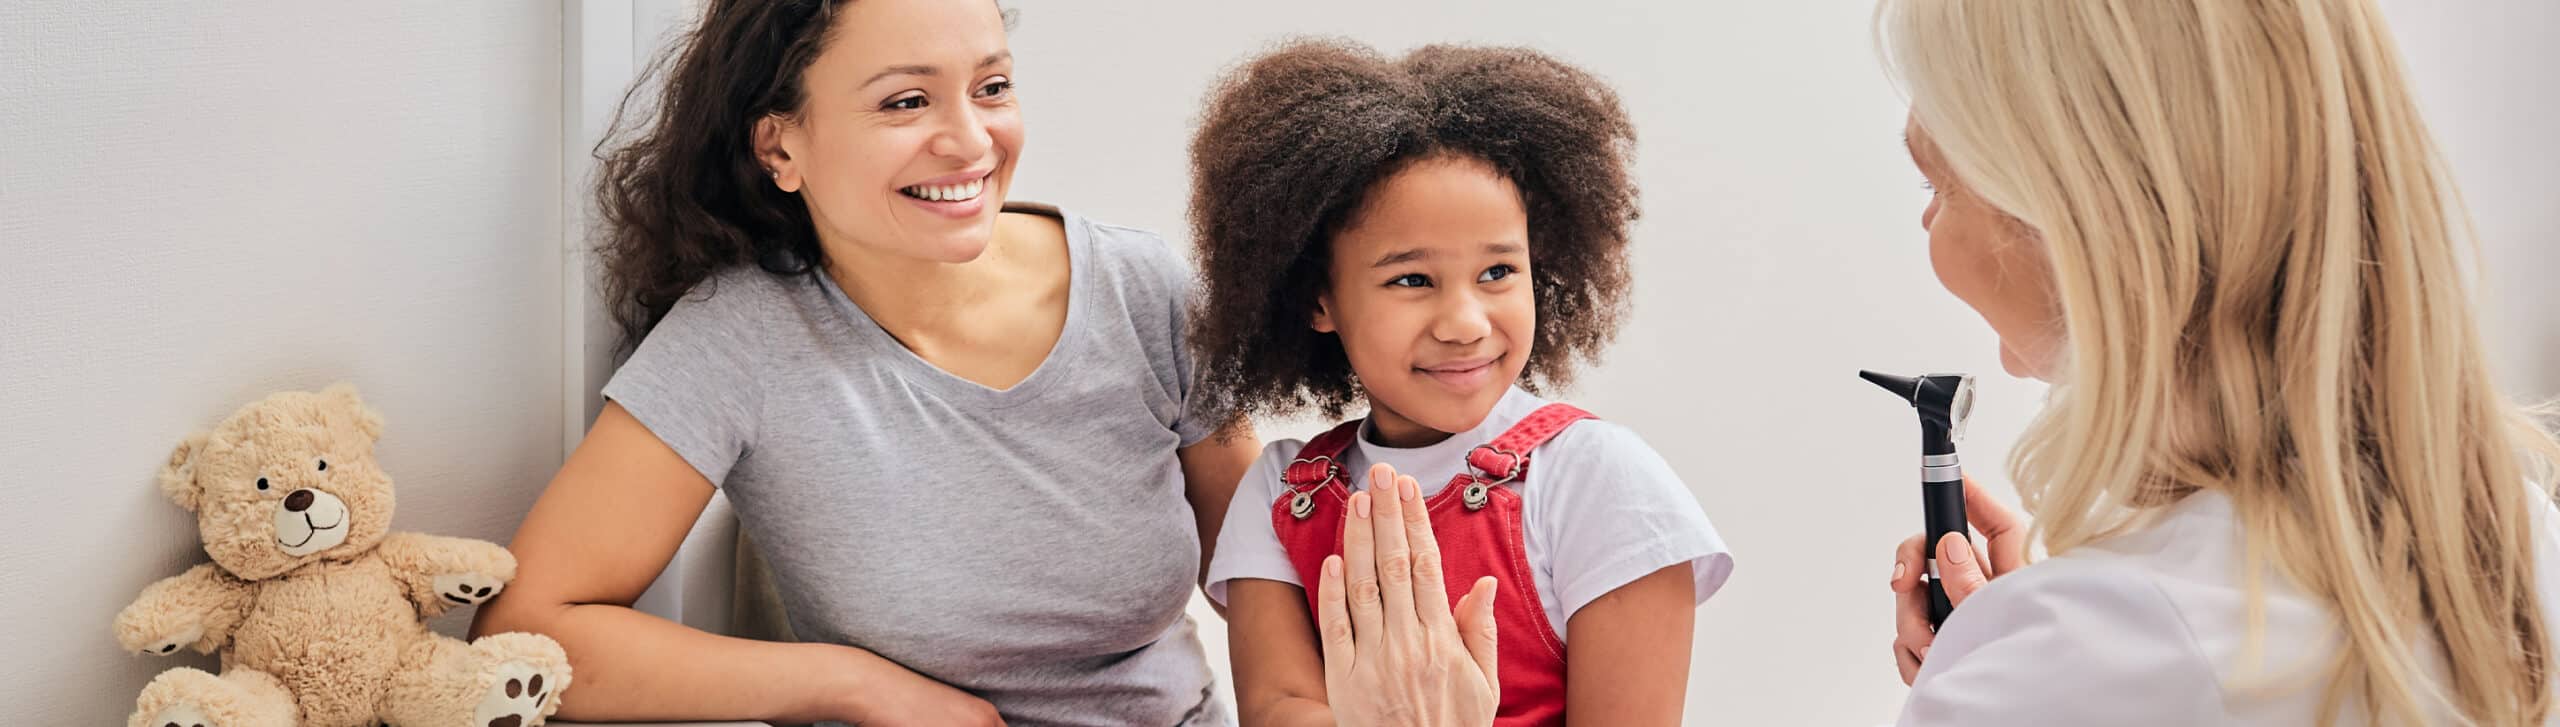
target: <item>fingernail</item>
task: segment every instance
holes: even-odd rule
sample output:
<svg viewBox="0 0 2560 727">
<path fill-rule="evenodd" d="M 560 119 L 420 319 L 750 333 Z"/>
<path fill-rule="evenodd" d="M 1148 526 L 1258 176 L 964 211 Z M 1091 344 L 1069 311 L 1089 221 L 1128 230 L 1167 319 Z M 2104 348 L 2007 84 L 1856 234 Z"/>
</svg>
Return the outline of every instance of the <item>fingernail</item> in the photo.
<svg viewBox="0 0 2560 727">
<path fill-rule="evenodd" d="M 1341 556 L 1328 556 L 1323 565 L 1323 574 L 1327 577 L 1339 577 L 1341 572 Z"/>
<path fill-rule="evenodd" d="M 1352 495 L 1352 504 L 1357 517 L 1367 520 L 1371 515 L 1371 508 L 1367 491 Z"/>
<path fill-rule="evenodd" d="M 1418 486 L 1415 480 L 1409 477 L 1401 477 L 1398 482 L 1399 496 L 1401 500 L 1409 502 L 1418 499 Z"/>
<path fill-rule="evenodd" d="M 1906 570 L 1905 564 L 1897 560 L 1894 565 L 1892 577 L 1893 583 L 1898 584 L 1904 577 Z"/>
<path fill-rule="evenodd" d="M 1971 554 L 1969 544 L 1962 540 L 1959 534 L 1950 533 L 1949 535 L 1956 538 L 1955 545 L 1947 547 L 1947 558 L 1952 562 L 1958 564 L 1969 564 Z"/>
</svg>

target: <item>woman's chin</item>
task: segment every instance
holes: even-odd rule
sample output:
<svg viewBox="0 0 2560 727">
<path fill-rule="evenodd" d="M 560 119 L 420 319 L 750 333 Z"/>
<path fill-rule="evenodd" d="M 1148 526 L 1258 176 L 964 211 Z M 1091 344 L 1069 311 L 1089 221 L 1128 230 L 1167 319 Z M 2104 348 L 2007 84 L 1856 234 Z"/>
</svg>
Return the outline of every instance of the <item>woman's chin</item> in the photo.
<svg viewBox="0 0 2560 727">
<path fill-rule="evenodd" d="M 1999 356 L 2004 371 L 2014 377 L 2054 383 L 2048 366 L 2032 365 L 2027 358 L 2011 347 L 2004 341 L 2000 347 Z"/>
</svg>

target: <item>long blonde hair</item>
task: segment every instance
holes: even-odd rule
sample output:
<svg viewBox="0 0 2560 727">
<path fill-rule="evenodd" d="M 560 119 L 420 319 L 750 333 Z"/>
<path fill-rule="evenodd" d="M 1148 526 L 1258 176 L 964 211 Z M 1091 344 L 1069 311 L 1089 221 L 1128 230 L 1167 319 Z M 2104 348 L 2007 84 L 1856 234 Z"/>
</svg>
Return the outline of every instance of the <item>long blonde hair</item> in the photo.
<svg viewBox="0 0 2560 727">
<path fill-rule="evenodd" d="M 2047 248 L 2068 342 L 2051 403 L 2019 446 L 2012 470 L 2048 550 L 2056 553 L 2128 530 L 2158 508 L 2200 489 L 2231 498 L 2253 563 L 2270 557 L 2278 573 L 2334 607 L 2344 638 L 2328 684 L 2324 722 L 2359 704 L 2368 719 L 2418 723 L 2447 712 L 2479 725 L 2537 724 L 2553 710 L 2550 629 L 2539 610 L 2532 560 L 2532 465 L 2551 462 L 2560 445 L 2494 388 L 2465 287 L 2468 223 L 2410 97 L 2393 43 L 2370 0 L 1884 0 L 1877 17 L 1882 43 L 1913 98 L 1913 113 L 1964 190 L 2014 219 Z M 2264 595 L 2253 566 L 2249 618 L 2262 636 Z M 2428 676 L 2424 655 L 2440 648 L 2448 671 L 2441 683 Z"/>
</svg>

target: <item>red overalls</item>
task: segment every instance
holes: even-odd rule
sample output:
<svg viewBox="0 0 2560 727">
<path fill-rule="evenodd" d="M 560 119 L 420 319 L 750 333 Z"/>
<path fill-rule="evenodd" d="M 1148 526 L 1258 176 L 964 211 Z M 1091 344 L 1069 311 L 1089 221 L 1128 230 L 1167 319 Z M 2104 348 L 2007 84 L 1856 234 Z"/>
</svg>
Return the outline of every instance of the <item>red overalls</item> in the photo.
<svg viewBox="0 0 2560 727">
<path fill-rule="evenodd" d="M 1548 404 L 1519 421 L 1493 441 L 1470 450 L 1466 459 L 1473 473 L 1461 472 L 1442 490 L 1425 501 L 1442 559 L 1443 579 L 1452 608 L 1481 576 L 1496 576 L 1500 591 L 1495 601 L 1500 700 L 1494 726 L 1563 725 L 1565 713 L 1564 643 L 1546 616 L 1524 548 L 1520 496 L 1502 485 L 1524 479 L 1532 451 L 1578 421 L 1595 417 L 1567 404 Z M 1273 527 L 1306 588 L 1312 614 L 1318 611 L 1314 601 L 1324 559 L 1340 553 L 1350 491 L 1339 461 L 1360 428 L 1357 420 L 1341 425 L 1309 442 L 1282 476 L 1290 492 L 1273 505 Z"/>
</svg>

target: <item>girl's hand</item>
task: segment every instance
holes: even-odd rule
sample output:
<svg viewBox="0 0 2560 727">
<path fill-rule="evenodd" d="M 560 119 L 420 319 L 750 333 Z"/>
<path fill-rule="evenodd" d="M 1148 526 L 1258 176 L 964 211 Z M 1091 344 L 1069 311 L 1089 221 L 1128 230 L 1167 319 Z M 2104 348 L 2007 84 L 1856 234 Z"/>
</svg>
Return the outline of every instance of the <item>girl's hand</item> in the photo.
<svg viewBox="0 0 2560 727">
<path fill-rule="evenodd" d="M 1480 727 L 1491 723 L 1499 703 L 1493 577 L 1480 579 L 1453 610 L 1447 602 L 1436 541 L 1416 481 L 1383 464 L 1371 468 L 1369 489 L 1351 496 L 1343 555 L 1327 558 L 1318 588 L 1318 616 L 1327 694 L 1339 726 L 1389 725 L 1433 727 Z"/>
<path fill-rule="evenodd" d="M 1981 531 L 1988 544 L 1989 562 L 1979 558 L 1963 533 L 1947 533 L 1937 545 L 1940 577 L 1951 603 L 1960 604 L 1993 578 L 2024 566 L 2028 524 L 2022 515 L 1983 493 L 1968 476 L 1964 484 L 1965 516 L 1972 527 Z M 1928 622 L 1929 594 L 1919 579 L 1925 572 L 1922 535 L 1912 535 L 1899 546 L 1890 587 L 1896 594 L 1896 636 L 1892 647 L 1902 679 L 1907 685 L 1912 683 L 1925 660 L 1935 632 Z"/>
</svg>

